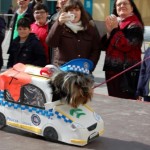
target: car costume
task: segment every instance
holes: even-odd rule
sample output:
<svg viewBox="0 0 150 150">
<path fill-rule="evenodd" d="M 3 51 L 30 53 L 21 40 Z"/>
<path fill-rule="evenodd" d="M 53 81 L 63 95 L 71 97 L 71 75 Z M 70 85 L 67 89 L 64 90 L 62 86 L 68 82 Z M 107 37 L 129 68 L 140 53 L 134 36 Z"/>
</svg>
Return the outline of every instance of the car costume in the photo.
<svg viewBox="0 0 150 150">
<path fill-rule="evenodd" d="M 88 104 L 81 105 L 77 108 L 73 108 L 64 101 L 60 100 L 52 102 L 52 95 L 50 86 L 48 84 L 51 78 L 40 74 L 44 74 L 41 71 L 42 68 L 29 65 L 25 65 L 20 63 L 0 74 L 0 130 L 6 125 L 40 135 L 44 137 L 49 140 L 59 141 L 75 145 L 83 146 L 87 144 L 99 136 L 103 134 L 104 130 L 104 124 L 102 118 L 97 114 L 93 110 Z M 85 60 L 85 65 L 79 65 L 75 67 L 72 62 L 71 63 L 74 67 L 79 69 L 80 72 L 84 70 L 88 73 L 88 61 Z M 71 67 L 67 65 L 61 68 L 62 70 L 68 68 L 67 70 Z"/>
</svg>

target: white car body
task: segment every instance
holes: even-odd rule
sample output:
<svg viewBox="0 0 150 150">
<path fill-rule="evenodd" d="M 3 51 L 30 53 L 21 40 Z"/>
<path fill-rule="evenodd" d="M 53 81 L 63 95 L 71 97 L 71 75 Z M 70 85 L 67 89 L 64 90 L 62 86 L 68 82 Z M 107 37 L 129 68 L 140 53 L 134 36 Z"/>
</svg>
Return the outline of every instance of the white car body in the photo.
<svg viewBox="0 0 150 150">
<path fill-rule="evenodd" d="M 26 71 L 28 67 L 27 74 L 31 75 L 31 83 L 21 86 L 20 96 L 18 101 L 14 101 L 10 94 L 8 89 L 0 89 L 0 128 L 2 128 L 6 125 L 33 133 L 44 136 L 48 139 L 59 141 L 75 145 L 83 146 L 97 137 L 103 134 L 104 130 L 104 124 L 102 118 L 92 110 L 92 109 L 88 104 L 79 106 L 77 109 L 73 108 L 67 104 L 62 100 L 57 101 L 52 103 L 52 98 L 51 89 L 48 83 L 50 79 L 37 75 L 40 69 L 33 66 L 26 66 Z M 2 82 L 3 76 L 3 72 L 0 78 L 0 82 Z M 30 69 L 35 71 L 31 72 L 29 71 Z M 5 76 L 8 74 L 4 72 Z"/>
</svg>

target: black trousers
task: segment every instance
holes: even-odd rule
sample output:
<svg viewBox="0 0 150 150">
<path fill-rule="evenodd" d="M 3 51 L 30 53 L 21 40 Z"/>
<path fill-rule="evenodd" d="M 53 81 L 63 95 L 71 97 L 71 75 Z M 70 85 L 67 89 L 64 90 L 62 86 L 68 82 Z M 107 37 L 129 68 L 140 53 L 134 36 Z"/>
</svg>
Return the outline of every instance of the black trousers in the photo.
<svg viewBox="0 0 150 150">
<path fill-rule="evenodd" d="M 150 97 L 149 96 L 145 96 L 147 97 L 144 97 L 144 101 L 149 102 L 150 102 Z"/>
<path fill-rule="evenodd" d="M 138 81 L 139 73 L 135 74 L 137 75 L 132 75 L 131 72 L 128 72 L 128 74 L 127 78 L 123 78 L 125 77 L 124 74 L 117 77 L 106 83 L 107 85 L 108 92 L 109 96 L 112 96 L 120 98 L 131 99 L 136 100 L 136 96 L 135 95 Z M 106 71 L 105 74 L 106 81 L 107 80 L 113 77 L 119 73 L 120 72 L 114 71 Z M 131 90 L 132 88 L 132 92 Z"/>
</svg>

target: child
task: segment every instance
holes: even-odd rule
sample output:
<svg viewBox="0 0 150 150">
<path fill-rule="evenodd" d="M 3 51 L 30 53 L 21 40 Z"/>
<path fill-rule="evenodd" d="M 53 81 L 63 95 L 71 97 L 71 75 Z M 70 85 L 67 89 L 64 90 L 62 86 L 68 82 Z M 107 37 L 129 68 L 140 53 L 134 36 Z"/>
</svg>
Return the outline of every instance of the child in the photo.
<svg viewBox="0 0 150 150">
<path fill-rule="evenodd" d="M 29 64 L 37 66 L 45 66 L 46 64 L 46 57 L 45 55 L 43 45 L 42 47 L 41 43 L 34 33 L 31 33 L 30 26 L 31 24 L 29 19 L 25 17 L 18 21 L 17 28 L 19 36 L 13 40 L 12 44 L 10 45 L 10 49 L 9 54 L 10 54 L 7 65 L 7 68 L 9 68 L 16 64 L 16 63 L 20 63 Z"/>
<path fill-rule="evenodd" d="M 47 20 L 48 14 L 48 7 L 47 9 L 46 5 L 42 4 L 36 4 L 34 7 L 33 12 L 35 21 L 32 25 L 31 23 L 31 32 L 36 34 L 39 39 L 41 42 L 44 48 L 46 56 L 47 62 L 47 64 L 50 64 L 50 57 L 49 48 L 45 41 L 46 38 L 48 34 L 49 26 L 49 21 Z"/>
<path fill-rule="evenodd" d="M 30 2 L 30 0 L 16 0 L 18 7 L 16 11 L 14 12 L 14 16 L 12 18 L 10 22 L 10 26 L 9 27 L 12 31 L 10 39 L 9 38 L 10 42 L 8 43 L 10 43 L 6 50 L 9 55 L 10 52 L 10 46 L 12 42 L 18 35 L 17 26 L 18 20 L 25 17 L 29 18 L 31 22 L 34 22 L 34 19 L 32 9 L 31 10 L 28 6 Z"/>
<path fill-rule="evenodd" d="M 146 59 L 142 64 L 140 72 L 138 84 L 137 89 L 136 95 L 139 97 L 136 99 L 141 100 L 142 100 L 142 96 L 144 99 L 144 101 L 150 102 L 150 47 L 146 50 L 145 54 L 144 59 Z"/>
</svg>

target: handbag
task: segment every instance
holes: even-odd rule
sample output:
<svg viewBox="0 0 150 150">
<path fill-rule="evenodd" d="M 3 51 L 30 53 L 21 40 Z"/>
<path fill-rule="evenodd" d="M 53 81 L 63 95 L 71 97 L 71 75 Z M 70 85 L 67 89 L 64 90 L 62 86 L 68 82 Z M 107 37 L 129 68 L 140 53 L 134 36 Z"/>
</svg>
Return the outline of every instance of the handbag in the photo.
<svg viewBox="0 0 150 150">
<path fill-rule="evenodd" d="M 1 46 L 2 46 L 2 50 L 7 52 L 9 48 L 11 40 L 12 30 L 12 28 L 10 28 L 7 32 L 7 34 L 6 34 Z"/>
</svg>

